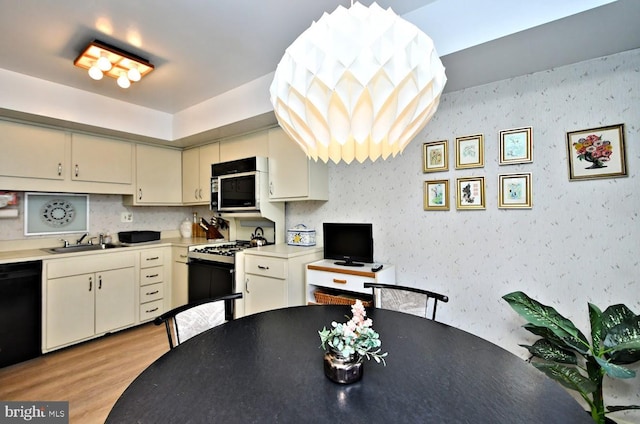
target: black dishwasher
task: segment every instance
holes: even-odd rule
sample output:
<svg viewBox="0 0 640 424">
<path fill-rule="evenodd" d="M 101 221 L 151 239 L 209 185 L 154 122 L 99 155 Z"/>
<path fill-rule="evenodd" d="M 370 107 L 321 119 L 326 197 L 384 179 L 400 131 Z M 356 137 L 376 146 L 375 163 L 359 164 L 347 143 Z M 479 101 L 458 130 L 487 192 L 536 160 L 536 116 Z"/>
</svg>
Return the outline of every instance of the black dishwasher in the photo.
<svg viewBox="0 0 640 424">
<path fill-rule="evenodd" d="M 32 261 L 28 262 L 0 264 L 0 368 L 36 357 L 41 355 L 42 310 L 42 284 L 41 280 L 42 266 L 42 261 Z"/>
</svg>

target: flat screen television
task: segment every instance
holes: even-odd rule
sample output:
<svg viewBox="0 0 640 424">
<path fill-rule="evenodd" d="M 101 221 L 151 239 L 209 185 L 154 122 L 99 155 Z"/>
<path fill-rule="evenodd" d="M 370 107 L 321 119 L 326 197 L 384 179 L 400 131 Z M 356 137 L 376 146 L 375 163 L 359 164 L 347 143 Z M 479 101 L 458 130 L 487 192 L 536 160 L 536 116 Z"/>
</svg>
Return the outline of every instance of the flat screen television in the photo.
<svg viewBox="0 0 640 424">
<path fill-rule="evenodd" d="M 323 223 L 323 232 L 324 258 L 338 260 L 334 264 L 346 266 L 362 266 L 366 263 L 373 263 L 373 239 L 372 224 L 368 223 Z"/>
</svg>

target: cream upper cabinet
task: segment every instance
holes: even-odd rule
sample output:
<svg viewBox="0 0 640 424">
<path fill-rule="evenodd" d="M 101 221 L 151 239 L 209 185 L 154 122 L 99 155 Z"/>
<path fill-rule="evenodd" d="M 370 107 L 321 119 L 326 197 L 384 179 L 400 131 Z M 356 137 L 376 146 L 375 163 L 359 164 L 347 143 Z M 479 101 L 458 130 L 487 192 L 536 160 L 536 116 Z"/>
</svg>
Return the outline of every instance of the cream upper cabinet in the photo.
<svg viewBox="0 0 640 424">
<path fill-rule="evenodd" d="M 124 198 L 125 204 L 142 205 L 177 205 L 182 203 L 182 173 L 181 169 L 182 161 L 181 151 L 175 149 L 138 144 L 136 148 L 136 187 L 135 194 Z"/>
<path fill-rule="evenodd" d="M 74 133 L 71 137 L 72 144 L 71 149 L 71 179 L 75 181 L 100 182 L 131 185 L 133 181 L 133 145 L 127 142 L 87 135 Z"/>
<path fill-rule="evenodd" d="M 5 177 L 23 177 L 41 179 L 64 180 L 68 165 L 67 153 L 69 149 L 68 145 L 69 133 L 45 128 L 4 121 L 0 121 L 0 174 Z"/>
<path fill-rule="evenodd" d="M 230 161 L 244 158 L 257 156 L 264 157 L 268 156 L 268 131 L 261 131 L 256 133 L 221 141 L 220 144 L 220 162 Z"/>
<path fill-rule="evenodd" d="M 314 161 L 308 158 L 302 149 L 280 128 L 273 128 L 268 131 L 269 183 L 269 196 L 272 201 L 321 200 L 328 200 L 328 174 L 327 165 L 320 161 Z"/>
<path fill-rule="evenodd" d="M 133 148 L 131 143 L 107 138 L 72 133 L 60 130 L 0 120 L 0 186 L 6 190 L 28 191 L 32 190 L 41 191 L 128 194 L 133 194 Z"/>
<path fill-rule="evenodd" d="M 186 204 L 209 204 L 211 191 L 210 189 L 211 169 L 211 164 L 220 162 L 220 152 L 219 143 L 213 143 L 211 144 L 182 151 L 182 201 Z"/>
</svg>

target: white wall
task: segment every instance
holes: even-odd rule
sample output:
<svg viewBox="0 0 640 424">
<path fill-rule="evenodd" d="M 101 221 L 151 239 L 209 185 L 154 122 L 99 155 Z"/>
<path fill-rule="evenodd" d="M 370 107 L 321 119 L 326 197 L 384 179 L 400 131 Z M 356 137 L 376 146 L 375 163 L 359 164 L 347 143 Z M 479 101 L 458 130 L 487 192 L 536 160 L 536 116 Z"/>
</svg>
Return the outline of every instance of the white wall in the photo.
<svg viewBox="0 0 640 424">
<path fill-rule="evenodd" d="M 396 264 L 396 280 L 407 285 L 422 287 L 447 294 L 451 301 L 438 309 L 439 320 L 487 339 L 524 358 L 529 354 L 517 344 L 536 340 L 519 327 L 524 323 L 501 298 L 505 293 L 520 289 L 544 303 L 553 305 L 589 335 L 587 301 L 602 308 L 622 302 L 640 314 L 640 285 L 638 281 L 640 242 L 640 196 L 637 191 L 640 165 L 640 49 L 603 58 L 444 95 L 435 117 L 401 155 L 389 160 L 359 165 L 330 164 L 330 200 L 326 202 L 303 202 L 287 204 L 287 228 L 302 223 L 317 229 L 320 240 L 323 221 L 373 222 L 376 261 Z M 625 123 L 627 178 L 569 182 L 567 169 L 566 132 L 620 123 Z M 533 164 L 498 166 L 498 131 L 523 126 L 533 126 Z M 532 172 L 533 208 L 529 210 L 498 210 L 498 174 Z M 484 175 L 486 182 L 486 211 L 456 211 L 455 178 Z M 485 136 L 485 167 L 455 171 L 454 138 L 478 133 Z M 423 174 L 421 159 L 423 142 L 449 139 L 449 172 Z M 450 211 L 423 211 L 423 183 L 430 179 L 449 179 L 451 188 Z M 633 380 L 616 380 L 616 404 L 640 403 L 640 381 L 639 377 Z M 640 415 L 636 411 L 634 421 L 640 423 Z"/>
</svg>

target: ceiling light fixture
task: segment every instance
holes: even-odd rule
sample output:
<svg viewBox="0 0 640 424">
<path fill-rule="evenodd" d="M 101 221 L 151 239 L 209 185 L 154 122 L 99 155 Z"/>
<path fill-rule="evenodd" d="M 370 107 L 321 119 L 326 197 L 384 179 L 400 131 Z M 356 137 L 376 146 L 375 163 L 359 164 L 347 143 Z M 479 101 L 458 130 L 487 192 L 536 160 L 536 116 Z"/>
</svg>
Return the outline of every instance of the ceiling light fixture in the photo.
<svg viewBox="0 0 640 424">
<path fill-rule="evenodd" d="M 443 66 L 436 52 L 431 38 L 415 26 L 396 15 L 391 9 L 384 10 L 374 2 L 369 8 L 353 1 L 349 10 L 340 5 L 332 14 L 325 14 L 288 47 L 276 70 L 270 89 L 271 99 L 278 122 L 285 132 L 301 146 L 308 156 L 326 162 L 330 159 L 336 163 L 342 160 L 349 163 L 356 159 L 362 163 L 368 158 L 372 161 L 402 152 L 406 146 L 424 127 L 436 111 L 446 80 Z"/>
<path fill-rule="evenodd" d="M 74 61 L 74 65 L 88 70 L 90 77 L 95 80 L 100 80 L 104 74 L 117 80 L 117 84 L 123 88 L 128 88 L 132 82 L 136 82 L 153 70 L 154 66 L 146 60 L 138 56 L 94 39 Z"/>
</svg>

